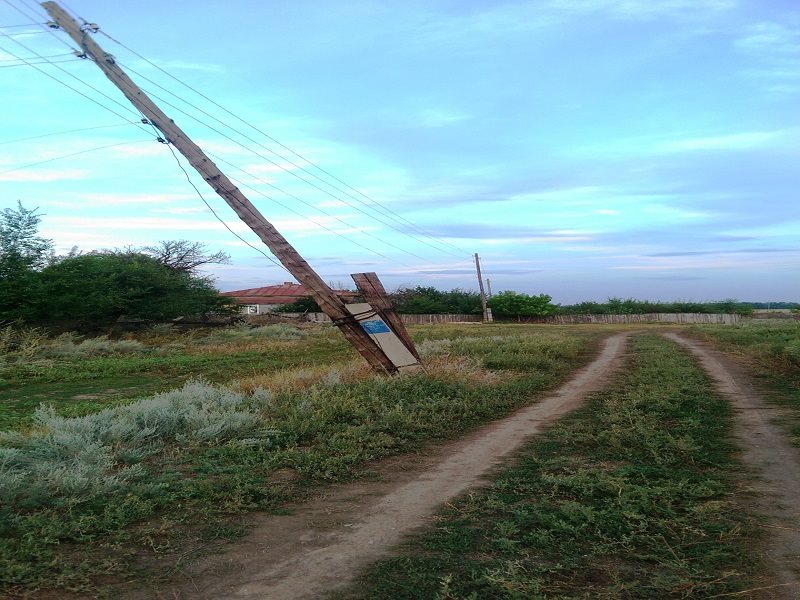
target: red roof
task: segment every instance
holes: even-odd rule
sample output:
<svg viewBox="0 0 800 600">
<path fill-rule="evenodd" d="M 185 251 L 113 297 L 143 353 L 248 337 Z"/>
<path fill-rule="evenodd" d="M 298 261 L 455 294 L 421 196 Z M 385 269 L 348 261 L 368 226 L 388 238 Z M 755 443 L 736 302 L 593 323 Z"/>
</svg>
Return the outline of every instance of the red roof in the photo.
<svg viewBox="0 0 800 600">
<path fill-rule="evenodd" d="M 284 282 L 283 284 L 235 291 L 222 292 L 221 295 L 231 297 L 239 304 L 289 304 L 299 299 L 310 296 L 304 285 L 290 282 Z M 356 292 L 345 290 L 333 290 L 336 294 L 341 296 L 350 297 L 358 295 Z"/>
</svg>

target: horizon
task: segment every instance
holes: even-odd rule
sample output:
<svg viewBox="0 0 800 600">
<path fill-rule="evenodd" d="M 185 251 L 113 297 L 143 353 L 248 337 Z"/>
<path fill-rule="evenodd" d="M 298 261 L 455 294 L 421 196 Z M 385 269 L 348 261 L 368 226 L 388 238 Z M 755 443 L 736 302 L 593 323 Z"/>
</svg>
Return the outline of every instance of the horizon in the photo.
<svg viewBox="0 0 800 600">
<path fill-rule="evenodd" d="M 800 299 L 800 126 L 800 8 L 790 2 L 732 0 L 467 2 L 351 3 L 296 1 L 267 6 L 249 1 L 166 3 L 143 0 L 136 8 L 93 0 L 70 0 L 69 8 L 102 28 L 93 37 L 219 165 L 325 280 L 349 282 L 349 272 L 376 271 L 388 290 L 416 285 L 477 290 L 472 253 L 477 252 L 494 290 L 550 295 L 558 305 L 615 297 L 671 301 L 795 302 Z M 71 40 L 62 32 L 43 32 L 44 13 L 27 3 L 0 6 L 0 60 L 4 109 L 0 147 L 0 178 L 4 191 L 0 210 L 22 204 L 42 212 L 41 235 L 54 240 L 59 252 L 149 245 L 163 239 L 189 239 L 232 254 L 232 263 L 206 269 L 223 292 L 287 281 L 287 275 L 217 222 L 206 203 L 247 243 L 268 250 L 192 170 L 188 176 L 205 198 L 201 200 L 154 131 L 142 131 L 127 101 L 92 63 L 66 57 Z M 242 118 L 241 122 L 159 70 L 165 70 Z M 151 61 L 147 62 L 105 36 L 105 32 Z M 64 82 L 79 89 L 105 108 L 66 88 Z M 755 294 L 780 300 L 747 301 Z M 178 24 L 165 36 L 162 23 Z"/>
</svg>

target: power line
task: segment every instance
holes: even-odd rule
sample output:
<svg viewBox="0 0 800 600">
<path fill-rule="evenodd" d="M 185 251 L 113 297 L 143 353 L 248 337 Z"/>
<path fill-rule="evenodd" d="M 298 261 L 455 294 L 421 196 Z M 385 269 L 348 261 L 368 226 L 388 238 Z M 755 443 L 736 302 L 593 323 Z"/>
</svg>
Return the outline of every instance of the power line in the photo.
<svg viewBox="0 0 800 600">
<path fill-rule="evenodd" d="M 271 262 L 291 275 L 290 271 L 276 260 L 261 249 L 253 245 L 238 234 L 218 215 L 191 179 L 189 174 L 183 166 L 179 158 L 172 149 L 171 144 L 167 143 L 168 148 L 180 169 L 184 174 L 188 182 L 198 195 L 205 205 L 219 222 L 232 234 L 238 239 L 248 246 L 261 254 Z"/>
<path fill-rule="evenodd" d="M 158 99 L 179 111 L 189 117 L 208 127 L 217 133 L 221 135 L 227 139 L 237 144 L 238 145 L 264 159 L 287 172 L 291 172 L 286 170 L 286 169 L 277 163 L 255 151 L 238 141 L 232 138 L 223 132 L 222 132 L 217 129 L 212 127 L 205 123 L 201 120 L 197 118 L 169 102 L 163 99 L 158 97 L 157 95 L 153 94 L 154 97 Z M 130 108 L 118 102 L 112 98 L 101 92 L 92 86 L 88 84 L 81 79 L 68 72 L 64 70 L 59 67 L 56 67 L 63 71 L 79 81 L 85 85 L 96 91 L 108 99 L 122 106 L 127 110 L 130 110 Z M 294 175 L 303 181 L 324 192 L 330 195 L 338 200 L 337 198 L 325 190 L 316 185 L 309 181 L 292 173 Z M 35 55 L 36 57 L 43 58 L 42 56 L 30 48 L 21 43 L 15 40 L 11 40 L 13 41 Z M 25 65 L 34 67 L 41 71 L 39 68 L 34 65 L 38 64 L 43 64 L 41 63 L 35 63 L 28 60 L 17 57 L 18 59 L 23 61 Z M 276 186 L 271 186 L 280 191 L 286 194 L 291 196 L 300 201 L 308 205 L 308 204 L 301 200 L 300 198 L 282 190 Z M 415 257 L 424 260 L 423 258 L 415 254 L 398 247 L 394 245 L 394 247 Z M 363 212 L 364 211 L 345 202 L 345 203 L 362 213 L 371 218 L 375 218 L 368 214 Z M 150 81 L 152 81 L 134 70 L 129 68 L 132 71 L 138 75 Z M 391 227 L 397 229 L 384 221 L 379 220 L 381 219 L 375 219 Z M 44 61 L 50 64 L 55 64 L 54 61 Z M 343 223 L 347 226 L 352 228 L 353 226 L 348 223 Z M 316 209 L 325 214 L 328 214 L 318 208 Z M 0 33 L 0 35 L 4 35 L 8 38 L 7 34 Z M 68 86 L 76 92 L 75 88 Z M 7 3 L 8 3 L 8 0 L 2 0 Z M 197 109 L 203 112 L 206 112 L 201 109 Z M 186 102 L 192 107 L 191 103 Z M 181 98 L 174 94 L 172 94 L 179 98 Z M 209 115 L 214 119 L 213 115 Z M 342 223 L 341 219 L 337 219 Z M 85 94 L 81 94 L 83 95 L 88 98 Z M 168 89 L 167 92 L 171 93 Z M 12 56 L 15 56 L 12 52 Z M 162 89 L 165 89 L 161 85 Z M 107 107 L 101 104 L 101 106 Z M 423 243 L 427 243 L 424 240 Z M 439 249 L 432 246 L 433 247 L 438 250 Z M 404 234 L 405 232 L 400 231 Z M 391 243 L 387 245 L 392 245 Z M 56 80 L 60 82 L 60 80 Z M 193 107 L 196 108 L 198 107 Z M 204 113 L 207 114 L 209 113 Z M 386 243 L 388 242 L 383 242 Z"/>
<path fill-rule="evenodd" d="M 13 140 L 0 141 L 0 145 L 4 145 L 28 141 L 50 137 L 69 134 L 101 129 L 110 128 L 121 127 L 133 124 L 138 125 L 138 123 L 129 121 L 129 122 L 119 124 L 95 126 L 83 128 L 67 130 L 22 138 L 12 139 Z"/>
<path fill-rule="evenodd" d="M 267 133 L 246 121 L 198 90 L 183 81 L 102 30 L 99 30 L 101 34 L 184 86 L 252 129 L 291 153 L 319 171 L 363 197 L 370 201 L 373 206 L 381 208 L 386 213 L 390 213 L 421 233 L 441 244 L 449 246 L 459 252 L 465 251 L 461 248 L 427 232 L 398 213 L 384 206 L 366 194 L 350 185 L 282 143 Z M 259 144 L 277 156 L 298 168 L 324 182 L 335 189 L 366 205 L 363 201 L 357 199 L 347 192 L 320 178 L 276 152 Z M 182 99 L 186 103 L 220 122 L 219 120 L 187 101 Z M 164 89 L 163 87 L 138 73 L 136 74 Z M 241 135 L 246 136 L 229 125 L 222 123 Z M 257 143 L 254 139 L 246 138 Z"/>
<path fill-rule="evenodd" d="M 28 64 L 41 73 L 82 96 L 115 115 L 123 119 L 127 120 L 128 118 L 74 87 L 61 80 L 34 64 L 30 64 L 29 60 L 18 56 L 12 52 L 0 46 L 0 51 L 4 52 Z M 91 89 L 110 99 L 135 115 L 139 116 L 135 111 L 102 93 L 94 87 L 60 67 L 56 65 L 56 68 L 76 79 Z M 16 40 L 11 40 L 16 44 L 20 45 L 27 50 L 38 56 L 38 53 Z M 7 37 L 7 35 L 0 32 L 0 35 Z"/>
<path fill-rule="evenodd" d="M 42 33 L 47 32 L 59 42 L 72 50 L 73 48 L 70 44 L 54 33 L 53 29 L 51 28 L 43 22 L 34 17 L 13 4 L 8 0 L 1 0 L 6 4 L 19 13 L 28 18 L 33 20 L 43 29 Z M 35 6 L 34 13 L 41 7 Z"/>
<path fill-rule="evenodd" d="M 249 189 L 302 218 L 309 220 L 321 228 L 348 241 L 349 242 L 387 260 L 393 260 L 383 254 L 339 233 L 308 216 L 287 205 L 257 189 L 247 185 L 240 181 L 235 179 L 230 179 L 235 183 L 242 187 Z M 313 206 L 301 198 L 288 193 L 270 183 L 219 157 L 209 154 L 209 156 L 215 160 L 228 165 L 263 183 L 275 188 L 278 191 L 296 199 L 307 206 L 314 208 Z M 318 210 L 342 223 L 349 228 L 353 229 L 357 229 L 352 225 L 336 217 L 318 209 Z M 160 132 L 157 127 L 143 114 L 142 115 L 156 134 L 158 136 Z M 403 252 L 407 251 L 381 239 L 376 237 L 380 241 L 389 245 Z M 169 141 L 165 140 L 173 155 L 176 156 Z M 195 186 L 195 189 L 205 203 L 204 197 Z M 209 205 L 209 208 L 219 220 L 225 224 L 217 215 Z M 417 258 L 424 260 L 426 259 L 412 253 L 408 253 Z M 182 170 L 186 172 L 181 165 Z M 193 187 L 195 185 L 190 181 Z"/>
<path fill-rule="evenodd" d="M 40 55 L 40 58 L 45 59 L 55 58 L 67 56 L 75 56 L 74 51 L 69 53 L 64 53 L 49 55 Z M 0 62 L 14 62 L 18 61 L 18 59 L 0 59 Z M 38 56 L 33 58 L 39 58 Z"/>
<path fill-rule="evenodd" d="M 0 68 L 11 68 L 18 67 L 33 66 L 39 64 L 47 64 L 51 65 L 63 63 L 74 62 L 78 62 L 81 60 L 76 58 L 72 59 L 53 61 L 48 60 L 46 61 L 28 62 L 28 63 L 5 65 L 0 65 Z"/>
<path fill-rule="evenodd" d="M 229 177 L 230 180 L 242 187 L 250 190 L 304 219 L 307 219 L 319 227 L 369 252 L 387 260 L 392 260 L 391 258 L 340 233 L 334 229 L 330 228 L 300 212 L 256 188 L 239 180 Z M 220 157 L 209 154 L 213 159 L 229 166 L 263 183 L 270 185 L 269 183 Z M 360 232 L 378 240 L 391 247 L 421 260 L 426 260 L 422 257 L 407 251 L 365 231 Z M 352 229 L 359 229 L 335 216 L 321 210 L 324 214 Z M 299 200 L 308 206 L 307 201 Z M 411 265 L 403 265 L 409 267 Z"/>
<path fill-rule="evenodd" d="M 0 171 L 0 175 L 4 175 L 13 172 L 56 161 L 101 150 L 125 145 L 148 142 L 153 140 L 134 140 L 115 143 L 87 149 L 68 154 L 47 159 L 12 168 L 4 171 Z"/>
<path fill-rule="evenodd" d="M 147 94 L 204 126 L 244 149 L 252 153 L 287 173 L 336 200 L 340 201 L 371 219 L 375 220 L 397 231 L 433 248 L 438 251 L 444 251 L 435 246 L 373 215 L 354 205 L 343 200 L 337 196 L 289 170 L 273 160 L 256 151 L 217 128 L 212 126 L 195 116 L 149 90 L 143 89 Z M 273 188 L 302 202 L 298 196 L 289 193 L 270 183 L 266 183 Z M 144 78 L 150 80 L 131 68 L 117 61 L 119 65 Z M 192 104 L 177 96 L 175 96 L 195 108 Z M 317 210 L 322 211 L 317 207 L 313 207 Z M 414 255 L 408 251 L 402 250 L 405 252 Z M 202 109 L 197 109 L 206 114 Z"/>
</svg>

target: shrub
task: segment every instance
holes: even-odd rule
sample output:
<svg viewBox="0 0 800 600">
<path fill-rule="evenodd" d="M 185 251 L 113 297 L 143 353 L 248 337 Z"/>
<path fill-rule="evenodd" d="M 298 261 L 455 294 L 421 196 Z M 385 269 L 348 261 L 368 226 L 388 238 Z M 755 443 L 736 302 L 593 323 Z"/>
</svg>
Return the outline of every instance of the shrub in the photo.
<svg viewBox="0 0 800 600">
<path fill-rule="evenodd" d="M 169 443 L 188 445 L 232 440 L 240 438 L 266 439 L 274 432 L 261 428 L 260 416 L 243 394 L 224 387 L 216 387 L 200 381 L 192 381 L 178 389 L 81 417 L 60 417 L 51 406 L 41 405 L 34 415 L 34 427 L 30 433 L 0 432 L 0 502 L 28 507 L 59 499 L 76 502 L 107 493 L 122 486 L 145 472 L 140 461 L 160 451 Z"/>
</svg>

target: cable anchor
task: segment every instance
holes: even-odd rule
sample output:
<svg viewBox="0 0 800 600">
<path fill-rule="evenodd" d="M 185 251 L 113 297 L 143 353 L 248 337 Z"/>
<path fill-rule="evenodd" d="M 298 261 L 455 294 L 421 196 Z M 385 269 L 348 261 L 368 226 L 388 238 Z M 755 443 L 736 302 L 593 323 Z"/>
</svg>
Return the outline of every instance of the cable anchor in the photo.
<svg viewBox="0 0 800 600">
<path fill-rule="evenodd" d="M 52 29 L 56 29 L 57 30 L 61 28 L 55 21 L 47 21 L 45 25 L 50 28 Z"/>
<path fill-rule="evenodd" d="M 84 22 L 84 23 L 80 28 L 81 31 L 86 32 L 97 33 L 100 29 L 99 25 L 95 24 L 97 23 L 92 23 Z"/>
<path fill-rule="evenodd" d="M 86 53 L 79 50 L 73 50 L 73 53 L 77 58 L 82 59 L 88 59 L 88 55 Z"/>
<path fill-rule="evenodd" d="M 158 142 L 167 145 L 168 145 L 171 143 L 166 139 L 160 136 L 156 138 L 157 143 Z"/>
</svg>

